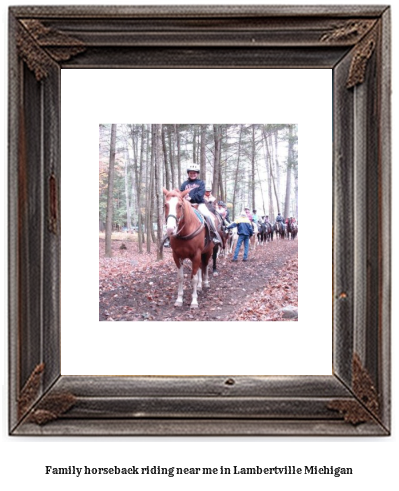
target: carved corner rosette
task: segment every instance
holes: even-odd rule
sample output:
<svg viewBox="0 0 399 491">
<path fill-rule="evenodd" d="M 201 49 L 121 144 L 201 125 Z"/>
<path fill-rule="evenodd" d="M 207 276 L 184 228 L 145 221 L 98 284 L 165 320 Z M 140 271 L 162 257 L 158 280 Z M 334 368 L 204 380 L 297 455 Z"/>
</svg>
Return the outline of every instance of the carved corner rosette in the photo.
<svg viewBox="0 0 399 491">
<path fill-rule="evenodd" d="M 353 19 L 339 26 L 336 26 L 321 37 L 321 42 L 332 43 L 338 43 L 336 42 L 345 43 L 356 43 L 368 32 L 375 26 L 376 22 L 375 20 L 361 19 L 362 20 Z"/>
<path fill-rule="evenodd" d="M 58 393 L 50 394 L 44 397 L 36 407 L 32 410 L 27 419 L 27 422 L 42 425 L 46 424 L 59 418 L 68 411 L 76 404 L 77 398 L 73 394 L 65 392 Z"/>
<path fill-rule="evenodd" d="M 375 49 L 377 42 L 377 20 L 372 20 L 363 19 L 361 20 L 351 20 L 340 26 L 338 26 L 326 33 L 319 39 L 326 44 L 354 44 L 354 52 L 352 60 L 346 85 L 347 89 L 352 88 L 364 82 L 365 74 L 368 60 L 370 59 Z"/>
<path fill-rule="evenodd" d="M 40 81 L 48 76 L 49 71 L 54 61 L 56 62 L 65 61 L 76 55 L 85 51 L 85 47 L 82 41 L 71 36 L 58 31 L 54 29 L 45 27 L 41 22 L 35 19 L 27 19 L 20 22 L 17 37 L 17 45 L 19 56 L 26 64 L 30 70 L 34 72 L 36 79 Z"/>
<path fill-rule="evenodd" d="M 333 400 L 328 404 L 328 408 L 332 410 L 337 411 L 341 414 L 346 422 L 356 425 L 374 420 L 374 418 L 379 418 L 380 410 L 379 395 L 367 370 L 363 368 L 359 356 L 355 353 L 353 358 L 352 367 L 352 388 L 357 400 Z"/>
<path fill-rule="evenodd" d="M 19 419 L 26 417 L 26 422 L 42 425 L 57 419 L 74 406 L 77 400 L 76 396 L 67 392 L 50 393 L 46 395 L 35 405 L 36 401 L 40 395 L 42 380 L 45 370 L 45 365 L 42 363 L 37 365 L 22 389 L 18 398 L 18 415 Z"/>
<path fill-rule="evenodd" d="M 33 404 L 39 395 L 42 379 L 44 372 L 45 367 L 43 362 L 42 364 L 37 365 L 31 374 L 24 386 L 20 392 L 18 399 L 18 417 L 21 418 L 24 416 Z"/>
<path fill-rule="evenodd" d="M 376 48 L 378 36 L 377 35 L 377 29 L 373 29 L 356 47 L 352 60 L 349 73 L 348 79 L 346 85 L 347 89 L 352 88 L 364 82 L 367 65 L 368 61 L 371 57 Z"/>
</svg>

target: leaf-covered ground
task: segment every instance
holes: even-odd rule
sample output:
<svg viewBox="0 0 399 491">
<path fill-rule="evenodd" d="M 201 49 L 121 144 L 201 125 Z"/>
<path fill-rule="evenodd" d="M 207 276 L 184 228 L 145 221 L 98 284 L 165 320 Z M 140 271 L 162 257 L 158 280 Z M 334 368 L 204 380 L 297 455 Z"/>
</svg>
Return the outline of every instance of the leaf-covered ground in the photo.
<svg viewBox="0 0 399 491">
<path fill-rule="evenodd" d="M 99 289 L 100 293 L 99 316 L 100 321 L 259 321 L 298 320 L 284 318 L 282 310 L 286 306 L 298 307 L 298 240 L 276 240 L 250 251 L 248 262 L 242 262 L 242 248 L 237 262 L 231 262 L 231 256 L 218 259 L 218 276 L 213 277 L 210 273 L 210 288 L 201 290 L 198 295 L 199 309 L 190 309 L 191 295 L 191 269 L 189 261 L 185 262 L 184 307 L 173 307 L 177 294 L 177 271 L 170 248 L 164 248 L 164 260 L 156 261 L 155 245 L 151 253 L 138 254 L 138 243 L 132 242 L 112 240 L 113 258 L 104 258 L 104 240 L 100 239 L 100 262 Z M 121 249 L 122 242 L 127 249 Z"/>
</svg>

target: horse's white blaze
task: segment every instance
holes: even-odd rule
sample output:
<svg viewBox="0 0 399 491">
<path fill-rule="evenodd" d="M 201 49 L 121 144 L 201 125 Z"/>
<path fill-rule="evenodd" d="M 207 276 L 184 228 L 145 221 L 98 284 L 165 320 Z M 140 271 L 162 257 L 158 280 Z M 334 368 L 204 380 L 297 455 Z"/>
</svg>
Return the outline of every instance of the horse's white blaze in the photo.
<svg viewBox="0 0 399 491">
<path fill-rule="evenodd" d="M 177 216 L 177 209 L 178 199 L 177 197 L 173 197 L 168 201 L 169 207 L 169 214 L 166 225 L 166 230 L 167 234 L 169 237 L 177 232 L 177 219 L 173 218 Z M 173 216 L 170 215 L 174 215 L 174 217 Z"/>
</svg>

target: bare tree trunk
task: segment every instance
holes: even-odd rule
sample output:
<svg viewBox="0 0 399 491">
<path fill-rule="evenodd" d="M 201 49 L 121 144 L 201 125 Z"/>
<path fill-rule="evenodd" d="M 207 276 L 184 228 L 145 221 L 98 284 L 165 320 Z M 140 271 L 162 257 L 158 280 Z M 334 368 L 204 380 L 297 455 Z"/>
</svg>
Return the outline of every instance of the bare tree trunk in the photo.
<svg viewBox="0 0 399 491">
<path fill-rule="evenodd" d="M 235 172 L 234 182 L 233 199 L 233 203 L 232 218 L 234 219 L 236 215 L 236 198 L 238 182 L 238 177 L 240 164 L 241 142 L 242 139 L 243 125 L 240 125 L 240 129 L 238 146 L 237 157 L 237 162 Z"/>
<path fill-rule="evenodd" d="M 106 230 L 105 237 L 105 253 L 106 257 L 112 257 L 111 237 L 112 233 L 113 211 L 113 199 L 114 177 L 114 170 L 116 147 L 116 131 L 117 125 L 112 123 L 111 128 L 110 157 L 109 162 L 108 184 L 107 201 Z"/>
<path fill-rule="evenodd" d="M 156 197 L 157 217 L 157 259 L 160 260 L 163 258 L 163 250 L 161 246 L 163 232 L 162 231 L 163 220 L 162 217 L 163 203 L 161 185 L 162 182 L 160 174 L 161 165 L 162 157 L 161 153 L 162 151 L 162 125 L 158 124 L 155 127 L 156 138 L 155 139 L 155 187 L 156 185 L 155 193 Z"/>
<path fill-rule="evenodd" d="M 289 125 L 289 134 L 288 149 L 287 170 L 287 174 L 286 189 L 285 198 L 284 217 L 290 217 L 290 204 L 291 182 L 291 172 L 293 161 L 293 129 L 292 125 Z"/>
<path fill-rule="evenodd" d="M 132 217 L 134 218 L 135 213 L 134 212 L 134 207 L 136 208 L 137 218 L 135 222 L 133 218 L 133 224 L 134 226 L 138 225 L 138 213 L 139 211 L 137 197 L 137 186 L 135 168 L 136 164 L 135 161 L 137 157 L 137 149 L 135 146 L 137 142 L 134 136 L 134 125 L 131 125 L 130 130 L 130 134 L 132 142 L 132 146 L 133 156 L 131 168 L 131 194 L 132 198 L 131 201 Z"/>
<path fill-rule="evenodd" d="M 157 175 L 159 179 L 159 169 L 156 168 L 156 157 L 157 135 L 155 125 L 151 125 L 151 131 L 152 153 L 152 164 L 154 175 L 152 191 L 151 207 L 150 212 L 150 219 L 148 233 L 150 236 L 153 243 L 156 243 L 156 237 L 153 225 L 154 210 L 156 209 L 156 185 L 157 187 L 156 178 Z"/>
<path fill-rule="evenodd" d="M 151 242 L 152 234 L 151 236 L 152 220 L 152 206 L 154 191 L 154 153 L 155 152 L 151 151 L 151 155 L 149 159 L 150 146 L 150 142 L 152 141 L 150 137 L 151 133 L 151 125 L 148 125 L 147 132 L 147 164 L 149 161 L 150 165 L 149 178 L 148 182 L 146 198 L 146 208 L 147 212 L 146 217 L 146 227 L 147 233 L 146 242 L 147 240 L 146 246 L 147 252 L 151 253 Z"/>
<path fill-rule="evenodd" d="M 165 176 L 165 186 L 168 190 L 170 187 L 170 177 L 167 154 L 168 156 L 168 154 L 166 146 L 166 141 L 165 130 L 166 132 L 165 126 L 163 126 L 162 131 L 162 143 L 164 160 Z"/>
<path fill-rule="evenodd" d="M 139 170 L 140 192 L 140 203 L 142 203 L 142 197 L 143 191 L 141 183 L 142 183 L 143 175 L 143 171 L 144 145 L 145 126 L 143 123 L 141 126 L 141 144 L 140 151 Z M 144 226 L 145 222 L 145 210 L 144 212 L 144 216 L 143 216 L 141 208 L 140 209 L 141 222 Z M 144 245 L 145 241 L 145 235 L 143 230 L 141 238 Z"/>
<path fill-rule="evenodd" d="M 195 163 L 198 161 L 196 160 L 197 154 L 197 129 L 196 125 L 193 125 L 193 162 Z"/>
<path fill-rule="evenodd" d="M 218 196 L 218 201 L 220 200 L 224 201 L 226 200 L 224 188 L 223 183 L 222 172 L 221 165 L 219 168 L 219 186 L 220 192 Z"/>
<path fill-rule="evenodd" d="M 220 163 L 220 152 L 221 138 L 220 125 L 214 125 L 214 140 L 215 144 L 214 163 L 213 175 L 212 194 L 217 195 L 219 188 Z"/>
<path fill-rule="evenodd" d="M 127 223 L 127 227 L 128 231 L 130 231 L 132 227 L 131 218 L 130 199 L 129 194 L 129 186 L 128 179 L 129 175 L 128 171 L 129 157 L 127 149 L 125 151 L 125 166 L 124 170 L 125 186 L 126 209 Z"/>
<path fill-rule="evenodd" d="M 273 201 L 272 184 L 273 184 L 277 205 L 277 209 L 279 213 L 279 205 L 276 188 L 273 176 L 272 166 L 272 162 L 268 142 L 268 136 L 264 127 L 263 130 L 264 140 L 266 152 L 266 166 L 268 177 L 269 202 L 269 218 L 274 221 L 275 216 L 274 215 L 274 206 Z"/>
<path fill-rule="evenodd" d="M 258 176 L 258 177 L 260 184 L 260 188 L 262 200 L 263 209 L 263 213 L 266 214 L 265 208 L 265 202 L 263 190 L 259 168 L 259 165 L 257 165 L 256 168 Z"/>
<path fill-rule="evenodd" d="M 281 175 L 279 162 L 278 155 L 278 129 L 276 128 L 274 132 L 274 159 L 276 172 L 277 180 L 277 193 L 279 197 L 282 196 L 281 189 Z M 273 140 L 273 133 L 271 136 L 271 140 Z M 280 203 L 278 208 L 280 209 Z M 271 148 L 272 146 L 272 141 L 271 143 Z"/>
<path fill-rule="evenodd" d="M 176 187 L 175 181 L 176 183 L 175 174 L 175 135 L 172 136 L 172 131 L 173 133 L 172 127 L 170 124 L 168 128 L 169 151 L 170 156 L 169 158 L 170 162 L 171 178 L 171 189 L 177 188 Z"/>
<path fill-rule="evenodd" d="M 202 180 L 206 180 L 206 132 L 207 125 L 203 124 L 202 126 L 201 124 L 201 133 L 200 154 L 200 160 L 201 178 Z"/>
<path fill-rule="evenodd" d="M 175 125 L 175 130 L 177 146 L 177 159 L 178 179 L 178 183 L 177 188 L 179 188 L 182 183 L 181 168 L 181 159 L 180 161 L 181 149 L 180 138 L 179 125 Z"/>
<path fill-rule="evenodd" d="M 255 145 L 255 125 L 252 125 L 252 145 L 251 166 L 251 192 L 252 210 L 256 209 L 255 208 L 255 154 L 256 150 Z"/>
<path fill-rule="evenodd" d="M 136 133 L 134 129 L 135 125 L 132 125 L 131 135 L 132 137 L 133 154 L 134 156 L 133 161 L 133 165 L 136 184 L 137 207 L 138 219 L 138 243 L 139 253 L 143 253 L 142 243 L 144 242 L 143 219 L 141 210 L 142 204 L 141 200 L 142 192 L 141 184 L 142 182 L 143 155 L 144 139 L 144 125 L 141 126 L 141 139 L 140 156 L 138 156 L 138 139 L 139 141 L 138 127 Z"/>
<path fill-rule="evenodd" d="M 220 200 L 224 201 L 225 200 L 224 195 L 223 180 L 222 171 L 222 156 L 223 130 L 223 126 L 224 125 L 220 126 L 220 135 L 219 156 L 219 175 L 218 179 L 219 187 L 219 191 L 217 194 L 218 201 Z"/>
</svg>

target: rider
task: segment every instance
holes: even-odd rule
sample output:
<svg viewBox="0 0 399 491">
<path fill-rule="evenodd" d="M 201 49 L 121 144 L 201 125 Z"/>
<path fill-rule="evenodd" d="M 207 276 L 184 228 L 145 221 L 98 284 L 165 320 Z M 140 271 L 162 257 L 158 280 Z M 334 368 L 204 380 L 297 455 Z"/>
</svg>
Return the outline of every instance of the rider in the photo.
<svg viewBox="0 0 399 491">
<path fill-rule="evenodd" d="M 250 209 L 247 205 L 244 209 L 247 216 L 247 217 L 251 223 L 251 225 L 253 221 L 253 217 L 250 211 Z"/>
<path fill-rule="evenodd" d="M 251 214 L 250 209 L 248 206 L 244 208 L 246 214 L 248 219 L 249 220 L 252 227 L 253 231 L 255 231 L 255 229 L 253 217 L 252 212 Z"/>
<path fill-rule="evenodd" d="M 216 201 L 216 197 L 215 197 L 211 194 L 212 188 L 211 190 L 211 186 L 207 185 L 205 189 L 205 193 L 204 198 L 205 202 L 209 203 L 213 203 Z"/>
<path fill-rule="evenodd" d="M 280 222 L 282 223 L 284 222 L 284 218 L 281 215 L 279 211 L 278 214 L 276 218 L 276 222 Z"/>
<path fill-rule="evenodd" d="M 263 216 L 262 215 L 262 220 L 260 222 L 266 225 L 270 225 L 271 227 L 271 224 L 269 220 L 269 216 L 267 215 Z"/>
<path fill-rule="evenodd" d="M 226 226 L 230 224 L 229 214 L 229 212 L 227 209 L 227 205 L 222 201 L 218 201 L 217 204 L 216 210 L 217 210 L 223 219 L 225 227 Z"/>
<path fill-rule="evenodd" d="M 287 228 L 289 224 L 292 226 L 296 226 L 296 221 L 295 217 L 291 216 L 292 217 L 287 217 L 286 221 L 285 221 Z"/>
<path fill-rule="evenodd" d="M 216 229 L 214 221 L 214 217 L 208 209 L 205 203 L 204 197 L 205 193 L 205 182 L 199 179 L 200 167 L 197 163 L 189 163 L 187 170 L 188 178 L 181 186 L 180 191 L 182 192 L 190 188 L 190 192 L 186 195 L 186 199 L 190 201 L 191 204 L 198 204 L 198 211 L 204 216 L 208 223 L 213 236 L 213 242 L 216 244 L 222 244 L 222 241 Z"/>
<path fill-rule="evenodd" d="M 258 219 L 257 210 L 254 209 L 252 215 L 253 222 L 256 224 L 258 224 Z"/>
</svg>

